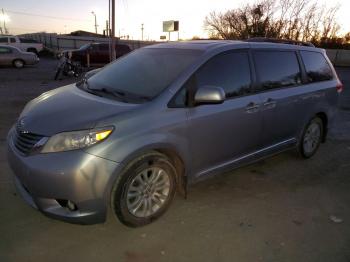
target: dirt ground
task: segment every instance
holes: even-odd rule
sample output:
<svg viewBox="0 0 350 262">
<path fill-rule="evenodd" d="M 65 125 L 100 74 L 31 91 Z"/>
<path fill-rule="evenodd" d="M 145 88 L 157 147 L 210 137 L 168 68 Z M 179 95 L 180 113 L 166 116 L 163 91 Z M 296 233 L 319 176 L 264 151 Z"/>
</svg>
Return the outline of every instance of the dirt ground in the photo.
<svg viewBox="0 0 350 262">
<path fill-rule="evenodd" d="M 38 66 L 15 70 L 11 68 L 0 68 L 0 261 L 85 261 L 126 261 L 130 262 L 153 261 L 300 261 L 329 262 L 350 262 L 350 111 L 340 110 L 335 128 L 331 130 L 329 140 L 322 145 L 318 153 L 311 160 L 301 160 L 291 152 L 284 153 L 255 164 L 210 179 L 191 187 L 187 200 L 177 195 L 173 204 L 165 215 L 156 222 L 143 228 L 131 229 L 122 225 L 110 214 L 107 223 L 89 226 L 74 225 L 50 219 L 28 206 L 16 192 L 12 179 L 13 174 L 6 161 L 6 135 L 10 127 L 15 121 L 26 102 L 47 90 L 72 82 L 72 80 L 52 81 L 56 61 L 43 59 Z M 341 108 L 347 108 L 350 95 L 350 69 L 340 68 L 338 72 L 349 90 L 344 91 Z"/>
</svg>

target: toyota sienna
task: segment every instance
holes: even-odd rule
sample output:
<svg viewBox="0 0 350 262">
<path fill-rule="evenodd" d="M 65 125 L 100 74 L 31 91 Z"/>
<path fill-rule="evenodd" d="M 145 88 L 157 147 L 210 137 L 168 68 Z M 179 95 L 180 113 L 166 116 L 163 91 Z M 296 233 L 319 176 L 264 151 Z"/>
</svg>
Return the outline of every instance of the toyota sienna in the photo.
<svg viewBox="0 0 350 262">
<path fill-rule="evenodd" d="M 314 155 L 321 143 L 325 141 L 327 133 L 333 122 L 342 86 L 324 50 L 306 44 L 230 41 L 192 41 L 186 42 L 157 44 L 138 49 L 108 65 L 93 75 L 79 82 L 44 93 L 28 103 L 8 135 L 8 158 L 15 175 L 16 186 L 26 202 L 51 217 L 75 223 L 91 224 L 105 221 L 109 209 L 126 225 L 135 227 L 148 224 L 162 215 L 170 205 L 176 191 L 186 195 L 187 186 L 209 176 L 227 171 L 289 149 L 296 149 L 304 159 Z"/>
</svg>

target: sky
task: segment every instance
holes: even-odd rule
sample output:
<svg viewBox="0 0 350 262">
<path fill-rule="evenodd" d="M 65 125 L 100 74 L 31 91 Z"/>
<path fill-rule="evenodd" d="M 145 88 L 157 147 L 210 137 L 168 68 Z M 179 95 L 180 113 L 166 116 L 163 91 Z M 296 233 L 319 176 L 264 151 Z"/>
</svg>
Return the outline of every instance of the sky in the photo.
<svg viewBox="0 0 350 262">
<path fill-rule="evenodd" d="M 144 24 L 144 40 L 159 40 L 161 35 L 166 35 L 162 31 L 162 21 L 171 20 L 180 20 L 180 38 L 185 39 L 191 39 L 193 36 L 208 37 L 202 23 L 207 15 L 212 11 L 225 11 L 229 9 L 236 8 L 249 2 L 256 2 L 253 0 L 244 1 L 236 0 L 134 0 L 116 0 L 116 35 L 119 36 L 129 35 L 131 39 L 141 39 L 141 24 Z M 6 24 L 11 34 L 18 34 L 42 31 L 60 33 L 68 33 L 72 31 L 79 30 L 94 31 L 94 17 L 92 11 L 96 13 L 99 34 L 105 27 L 106 21 L 108 18 L 108 0 L 62 0 L 58 1 L 46 0 L 1 0 L 0 5 L 0 9 L 3 8 L 9 19 Z M 341 33 L 345 33 L 350 31 L 350 20 L 349 16 L 350 6 L 350 0 L 319 0 L 320 5 L 325 2 L 329 6 L 339 3 L 341 7 L 338 13 L 338 21 L 342 28 Z M 177 40 L 177 33 L 172 33 L 171 40 Z"/>
</svg>

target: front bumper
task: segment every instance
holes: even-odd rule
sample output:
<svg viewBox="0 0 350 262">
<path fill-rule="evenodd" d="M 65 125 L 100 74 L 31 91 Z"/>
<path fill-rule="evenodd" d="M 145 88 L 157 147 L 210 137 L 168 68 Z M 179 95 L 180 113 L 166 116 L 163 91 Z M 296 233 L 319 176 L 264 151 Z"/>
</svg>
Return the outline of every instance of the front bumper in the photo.
<svg viewBox="0 0 350 262">
<path fill-rule="evenodd" d="M 106 220 L 107 204 L 109 200 L 109 195 L 114 179 L 114 174 L 116 174 L 120 166 L 118 163 L 89 154 L 79 150 L 56 153 L 38 154 L 27 156 L 22 156 L 14 146 L 10 131 L 8 138 L 8 159 L 10 166 L 15 174 L 15 183 L 18 190 L 21 195 L 28 204 L 51 217 L 73 223 L 86 224 L 102 223 Z M 66 207 L 61 205 L 57 200 L 70 200 L 76 204 L 77 210 L 71 211 Z"/>
</svg>

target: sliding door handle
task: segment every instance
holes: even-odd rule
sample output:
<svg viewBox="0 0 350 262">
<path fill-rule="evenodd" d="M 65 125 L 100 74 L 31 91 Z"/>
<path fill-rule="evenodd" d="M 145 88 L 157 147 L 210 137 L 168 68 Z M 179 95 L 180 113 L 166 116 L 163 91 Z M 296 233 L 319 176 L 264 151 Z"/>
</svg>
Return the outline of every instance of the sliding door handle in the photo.
<svg viewBox="0 0 350 262">
<path fill-rule="evenodd" d="M 270 98 L 268 98 L 263 104 L 263 106 L 270 108 L 272 108 L 276 106 L 276 101 Z"/>
<path fill-rule="evenodd" d="M 253 102 L 251 102 L 246 106 L 245 111 L 248 113 L 254 113 L 259 111 L 259 109 L 260 105 Z"/>
</svg>

